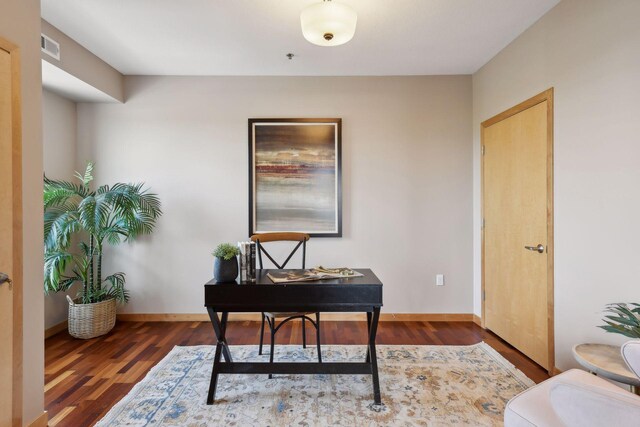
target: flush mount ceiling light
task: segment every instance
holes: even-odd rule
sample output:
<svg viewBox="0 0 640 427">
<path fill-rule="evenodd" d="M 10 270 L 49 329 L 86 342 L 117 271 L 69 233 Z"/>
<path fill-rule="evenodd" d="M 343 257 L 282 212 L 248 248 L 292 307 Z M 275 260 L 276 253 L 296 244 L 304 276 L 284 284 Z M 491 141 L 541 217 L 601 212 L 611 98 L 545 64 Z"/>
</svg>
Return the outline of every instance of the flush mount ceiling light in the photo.
<svg viewBox="0 0 640 427">
<path fill-rule="evenodd" d="M 320 3 L 311 5 L 302 10 L 301 15 L 301 25 L 303 34 L 306 40 L 314 44 L 321 46 L 337 46 L 346 43 L 352 39 L 356 30 L 357 15 L 355 11 L 348 6 L 329 0 L 325 0 Z"/>
</svg>

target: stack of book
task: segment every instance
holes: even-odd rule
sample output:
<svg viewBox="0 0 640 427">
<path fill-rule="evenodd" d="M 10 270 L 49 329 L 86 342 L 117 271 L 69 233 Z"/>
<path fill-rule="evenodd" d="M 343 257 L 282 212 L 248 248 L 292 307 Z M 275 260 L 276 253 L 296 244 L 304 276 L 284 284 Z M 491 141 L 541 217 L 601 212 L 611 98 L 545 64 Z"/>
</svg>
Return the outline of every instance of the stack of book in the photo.
<svg viewBox="0 0 640 427">
<path fill-rule="evenodd" d="M 241 282 L 256 282 L 256 246 L 255 242 L 238 242 L 239 251 L 240 279 Z"/>
</svg>

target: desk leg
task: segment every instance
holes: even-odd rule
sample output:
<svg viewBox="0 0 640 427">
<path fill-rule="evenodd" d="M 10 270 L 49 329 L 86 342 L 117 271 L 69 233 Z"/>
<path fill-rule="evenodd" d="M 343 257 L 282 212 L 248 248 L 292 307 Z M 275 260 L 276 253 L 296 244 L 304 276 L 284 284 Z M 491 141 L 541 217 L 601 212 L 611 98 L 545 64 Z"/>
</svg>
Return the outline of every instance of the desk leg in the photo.
<svg viewBox="0 0 640 427">
<path fill-rule="evenodd" d="M 369 333 L 371 329 L 371 322 L 372 314 L 371 312 L 367 312 L 366 314 L 367 320 L 367 332 Z M 370 357 L 370 353 L 369 346 L 367 346 L 365 363 L 369 363 L 371 362 Z"/>
<path fill-rule="evenodd" d="M 368 348 L 371 367 L 374 396 L 374 402 L 377 406 L 382 404 L 380 391 L 378 371 L 376 350 L 375 343 L 376 336 L 379 317 L 380 312 L 380 308 L 376 307 L 373 310 L 369 332 L 369 344 Z"/>
<path fill-rule="evenodd" d="M 213 309 L 207 308 L 215 334 L 217 339 L 217 343 L 222 344 L 222 350 L 224 358 L 226 362 L 233 362 L 226 339 L 226 329 L 228 317 L 228 312 L 223 312 L 219 320 L 218 315 Z"/>
<path fill-rule="evenodd" d="M 218 376 L 218 368 L 222 354 L 224 354 L 225 360 L 228 362 L 232 362 L 232 360 L 225 337 L 228 314 L 229 313 L 223 312 L 220 320 L 217 314 L 213 309 L 207 308 L 217 339 L 216 348 L 215 352 L 209 389 L 207 399 L 207 405 L 211 405 L 214 402 Z"/>
</svg>

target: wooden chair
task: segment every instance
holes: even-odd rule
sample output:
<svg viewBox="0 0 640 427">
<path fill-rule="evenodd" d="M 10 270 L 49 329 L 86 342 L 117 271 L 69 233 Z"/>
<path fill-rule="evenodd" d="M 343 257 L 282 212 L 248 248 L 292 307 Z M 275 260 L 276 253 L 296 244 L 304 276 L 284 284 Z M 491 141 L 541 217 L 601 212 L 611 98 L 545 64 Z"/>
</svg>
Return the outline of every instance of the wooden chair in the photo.
<svg viewBox="0 0 640 427">
<path fill-rule="evenodd" d="M 310 238 L 308 234 L 291 232 L 278 232 L 276 233 L 264 233 L 252 235 L 251 240 L 256 243 L 259 266 L 261 270 L 263 266 L 262 254 L 266 255 L 269 260 L 279 269 L 285 268 L 287 264 L 302 245 L 302 268 L 305 269 L 306 247 L 306 243 Z M 306 319 L 316 328 L 316 338 L 318 358 L 318 363 L 322 362 L 321 356 L 320 337 L 320 314 L 315 312 L 315 321 L 307 316 L 314 313 L 306 312 L 263 312 L 260 334 L 259 354 L 262 355 L 265 320 L 269 326 L 271 339 L 270 346 L 270 363 L 273 363 L 275 339 L 276 332 L 286 323 L 294 319 L 301 319 L 302 323 L 302 328 L 303 348 L 306 348 Z M 297 244 L 283 263 L 279 264 L 265 249 L 263 244 L 270 242 L 283 242 L 297 242 Z M 283 318 L 285 319 L 277 323 L 277 320 Z M 272 378 L 271 373 L 268 378 Z"/>
</svg>

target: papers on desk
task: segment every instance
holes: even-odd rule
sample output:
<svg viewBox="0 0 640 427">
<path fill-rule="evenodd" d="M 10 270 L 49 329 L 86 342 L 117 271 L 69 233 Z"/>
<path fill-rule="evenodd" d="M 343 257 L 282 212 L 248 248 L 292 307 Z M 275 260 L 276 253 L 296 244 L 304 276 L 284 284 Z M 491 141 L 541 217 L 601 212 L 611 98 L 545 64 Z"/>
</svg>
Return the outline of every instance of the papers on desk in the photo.
<svg viewBox="0 0 640 427">
<path fill-rule="evenodd" d="M 285 283 L 307 281 L 315 281 L 340 278 L 360 277 L 364 275 L 349 268 L 325 268 L 320 266 L 312 269 L 303 269 L 291 270 L 280 272 L 275 271 L 267 273 L 267 276 L 271 279 L 273 283 Z"/>
</svg>

